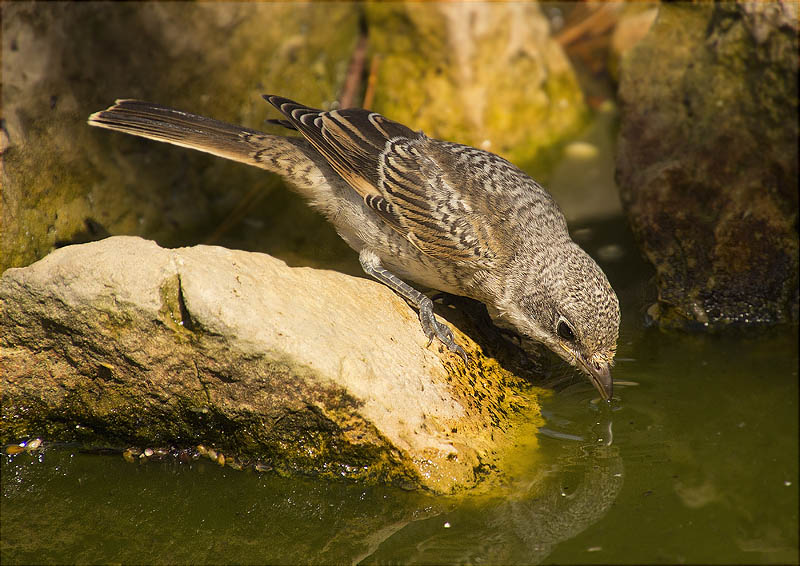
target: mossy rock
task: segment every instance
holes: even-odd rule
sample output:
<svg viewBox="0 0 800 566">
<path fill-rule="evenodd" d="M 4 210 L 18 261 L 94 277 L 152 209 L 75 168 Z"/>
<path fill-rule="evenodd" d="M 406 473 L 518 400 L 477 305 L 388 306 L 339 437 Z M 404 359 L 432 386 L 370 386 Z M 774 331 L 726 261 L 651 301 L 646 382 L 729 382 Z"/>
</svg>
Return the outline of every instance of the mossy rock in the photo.
<svg viewBox="0 0 800 566">
<path fill-rule="evenodd" d="M 320 217 L 306 210 L 302 201 L 285 191 L 280 180 L 264 172 L 192 152 L 94 129 L 85 124 L 90 113 L 108 107 L 116 98 L 139 98 L 257 128 L 272 114 L 260 95 L 265 92 L 286 94 L 313 105 L 328 106 L 338 96 L 359 31 L 357 5 L 152 3 L 92 4 L 4 4 L 3 9 L 3 106 L 4 110 L 2 232 L 0 243 L 0 270 L 28 264 L 66 243 L 94 240 L 112 234 L 143 235 L 170 246 L 205 242 L 242 200 L 251 201 L 249 222 L 240 223 L 240 233 L 216 241 L 237 247 L 260 246 L 287 258 L 314 247 L 308 242 L 333 241 L 334 251 L 308 252 L 312 260 L 322 252 L 321 263 L 346 249 Z M 256 202 L 259 194 L 271 196 Z"/>
<path fill-rule="evenodd" d="M 536 4 L 369 3 L 366 7 L 371 57 L 376 61 L 373 109 L 434 137 L 478 147 L 499 154 L 536 175 L 547 174 L 560 143 L 576 133 L 586 123 L 587 112 L 579 85 L 566 56 L 550 34 L 548 22 Z"/>
<path fill-rule="evenodd" d="M 659 301 L 648 311 L 661 326 L 688 329 L 717 329 L 735 325 L 766 324 L 798 320 L 798 126 L 797 13 L 792 3 L 662 4 L 651 32 L 622 58 L 620 87 L 621 123 L 617 172 L 624 207 L 645 256 L 656 267 Z"/>
</svg>

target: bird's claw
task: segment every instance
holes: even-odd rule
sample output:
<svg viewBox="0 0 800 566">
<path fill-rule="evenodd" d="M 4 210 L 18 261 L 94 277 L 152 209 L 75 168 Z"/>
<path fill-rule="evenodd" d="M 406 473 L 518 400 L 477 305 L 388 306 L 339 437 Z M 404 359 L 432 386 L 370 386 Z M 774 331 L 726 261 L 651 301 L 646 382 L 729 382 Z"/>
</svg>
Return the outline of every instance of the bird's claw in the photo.
<svg viewBox="0 0 800 566">
<path fill-rule="evenodd" d="M 429 340 L 427 346 L 430 346 L 436 336 L 448 350 L 457 354 L 461 357 L 466 365 L 468 365 L 468 358 L 464 349 L 456 343 L 451 329 L 446 325 L 436 320 L 433 310 L 432 302 L 429 298 L 421 303 L 420 308 L 420 319 L 424 332 Z"/>
</svg>

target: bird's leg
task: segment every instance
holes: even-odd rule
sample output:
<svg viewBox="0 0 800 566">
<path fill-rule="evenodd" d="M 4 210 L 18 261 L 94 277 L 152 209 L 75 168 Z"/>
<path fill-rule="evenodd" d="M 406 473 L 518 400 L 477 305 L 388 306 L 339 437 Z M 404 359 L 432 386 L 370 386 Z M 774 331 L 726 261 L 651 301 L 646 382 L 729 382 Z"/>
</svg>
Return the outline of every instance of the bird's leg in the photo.
<svg viewBox="0 0 800 566">
<path fill-rule="evenodd" d="M 429 340 L 428 345 L 432 342 L 434 337 L 438 338 L 449 350 L 460 355 L 467 365 L 468 359 L 463 348 L 456 343 L 452 332 L 448 326 L 436 320 L 431 299 L 415 289 L 384 268 L 377 254 L 364 248 L 358 256 L 363 269 L 369 275 L 387 286 L 414 304 L 418 309 L 422 329 Z"/>
</svg>

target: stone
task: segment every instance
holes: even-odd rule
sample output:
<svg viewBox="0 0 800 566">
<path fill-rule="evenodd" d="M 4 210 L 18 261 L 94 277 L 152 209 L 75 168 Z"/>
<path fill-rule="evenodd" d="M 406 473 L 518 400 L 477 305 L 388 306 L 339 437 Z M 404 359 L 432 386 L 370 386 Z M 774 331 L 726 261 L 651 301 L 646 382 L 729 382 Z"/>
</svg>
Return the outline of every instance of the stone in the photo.
<svg viewBox="0 0 800 566">
<path fill-rule="evenodd" d="M 1 442 L 33 437 L 126 447 L 134 446 L 191 448 L 201 444 L 238 461 L 254 461 L 285 474 L 312 474 L 450 493 L 477 486 L 499 469 L 515 443 L 535 449 L 534 429 L 538 418 L 537 391 L 501 367 L 454 327 L 455 336 L 471 356 L 470 367 L 436 343 L 428 347 L 415 311 L 389 289 L 373 281 L 330 271 L 291 267 L 268 255 L 209 246 L 167 249 L 137 237 L 121 236 L 62 248 L 28 267 L 8 269 L 0 280 L 0 361 L 3 396 L 0 429 Z"/>
<path fill-rule="evenodd" d="M 776 323 L 798 320 L 798 98 L 797 3 L 772 2 L 768 3 L 724 3 L 662 4 L 651 31 L 622 57 L 619 90 L 621 120 L 617 172 L 623 206 L 645 257 L 656 267 L 659 300 L 647 311 L 663 327 L 715 329 L 741 324 Z"/>
<path fill-rule="evenodd" d="M 308 210 L 302 200 L 284 189 L 279 179 L 260 170 L 184 150 L 96 130 L 85 124 L 89 114 L 108 106 L 117 98 L 140 98 L 252 127 L 286 131 L 263 123 L 272 113 L 260 94 L 273 91 L 320 106 L 331 105 L 343 83 L 349 58 L 359 35 L 359 9 L 356 4 L 226 3 L 175 4 L 163 3 L 19 3 L 2 3 L 3 163 L 0 245 L 0 270 L 27 265 L 60 246 L 121 234 L 145 236 L 172 247 L 210 241 L 232 247 L 269 252 L 291 262 L 302 254 L 304 265 L 338 264 L 346 247 L 322 218 Z M 220 235 L 221 229 L 230 228 L 232 211 L 239 228 Z"/>
<path fill-rule="evenodd" d="M 587 123 L 587 112 L 582 93 L 571 65 L 562 48 L 551 36 L 549 22 L 536 3 L 370 3 L 366 4 L 366 19 L 369 32 L 370 52 L 375 62 L 375 80 L 373 109 L 434 137 L 478 147 L 500 155 L 539 178 L 548 173 L 564 144 Z"/>
<path fill-rule="evenodd" d="M 608 71 L 613 77 L 618 80 L 619 63 L 622 57 L 649 33 L 650 29 L 658 14 L 659 8 L 658 4 L 643 3 L 628 3 L 624 4 L 612 32 L 609 47 Z"/>
</svg>

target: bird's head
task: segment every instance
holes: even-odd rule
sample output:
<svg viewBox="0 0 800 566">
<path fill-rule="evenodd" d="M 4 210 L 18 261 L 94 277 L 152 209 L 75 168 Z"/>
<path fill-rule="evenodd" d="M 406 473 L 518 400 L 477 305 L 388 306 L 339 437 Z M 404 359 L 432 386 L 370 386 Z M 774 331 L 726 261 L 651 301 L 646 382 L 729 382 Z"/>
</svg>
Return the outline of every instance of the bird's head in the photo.
<svg viewBox="0 0 800 566">
<path fill-rule="evenodd" d="M 498 304 L 499 315 L 524 335 L 545 345 L 567 362 L 587 375 L 604 400 L 612 398 L 613 384 L 610 371 L 614 359 L 620 319 L 618 299 L 607 278 L 595 261 L 571 240 L 566 240 L 560 245 L 552 245 L 538 251 L 535 258 L 525 252 L 516 254 L 517 268 L 514 273 L 525 273 L 513 281 L 504 294 L 503 304 Z M 520 261 L 528 264 L 527 269 L 521 269 Z"/>
</svg>

